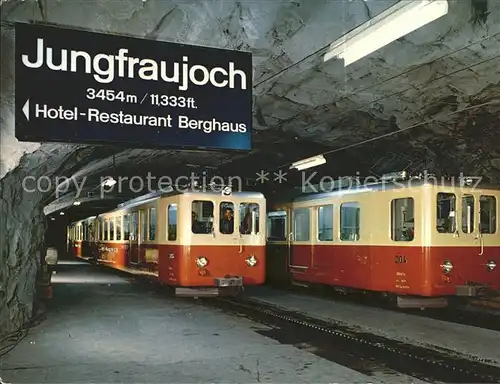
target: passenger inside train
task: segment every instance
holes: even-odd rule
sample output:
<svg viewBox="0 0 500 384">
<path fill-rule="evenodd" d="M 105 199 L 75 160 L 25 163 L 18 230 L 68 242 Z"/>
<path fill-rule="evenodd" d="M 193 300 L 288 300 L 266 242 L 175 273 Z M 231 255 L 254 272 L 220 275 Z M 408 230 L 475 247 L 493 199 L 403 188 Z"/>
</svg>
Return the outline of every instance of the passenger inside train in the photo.
<svg viewBox="0 0 500 384">
<path fill-rule="evenodd" d="M 201 222 L 198 220 L 197 215 L 193 210 L 192 215 L 192 232 L 196 234 L 206 233 L 206 230 Z"/>
<path fill-rule="evenodd" d="M 221 204 L 221 216 L 222 218 L 220 224 L 220 232 L 223 234 L 232 234 L 234 231 L 234 216 L 233 209 L 228 206 L 224 207 Z"/>
</svg>

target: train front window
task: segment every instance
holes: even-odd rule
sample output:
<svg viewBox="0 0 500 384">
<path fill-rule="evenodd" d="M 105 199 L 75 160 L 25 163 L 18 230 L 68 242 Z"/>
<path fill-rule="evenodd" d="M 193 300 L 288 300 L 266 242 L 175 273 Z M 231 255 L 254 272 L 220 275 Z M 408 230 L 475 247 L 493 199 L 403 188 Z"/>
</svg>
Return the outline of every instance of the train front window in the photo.
<svg viewBox="0 0 500 384">
<path fill-rule="evenodd" d="M 212 201 L 196 200 L 192 202 L 191 225 L 192 229 L 192 233 L 197 234 L 208 234 L 213 232 L 214 210 L 214 205 Z"/>
<path fill-rule="evenodd" d="M 220 218 L 219 229 L 221 234 L 233 234 L 234 230 L 234 204 L 231 202 L 220 202 Z"/>
<path fill-rule="evenodd" d="M 333 205 L 326 205 L 318 207 L 318 241 L 333 241 Z"/>
<path fill-rule="evenodd" d="M 414 221 L 414 198 L 400 198 L 392 200 L 391 205 L 391 239 L 394 241 L 412 241 L 414 238 L 415 219 Z"/>
<path fill-rule="evenodd" d="M 281 241 L 286 240 L 287 236 L 287 211 L 274 211 L 268 213 L 267 222 L 267 239 L 271 241 Z"/>
<path fill-rule="evenodd" d="M 457 229 L 456 224 L 456 196 L 451 193 L 437 193 L 437 209 L 436 228 L 439 233 L 455 233 Z"/>
<path fill-rule="evenodd" d="M 462 211 L 461 220 L 462 232 L 469 234 L 474 232 L 474 213 L 475 215 L 474 208 L 475 204 L 474 203 L 474 196 L 470 195 L 464 195 L 462 198 Z"/>
<path fill-rule="evenodd" d="M 259 205 L 255 203 L 241 203 L 239 207 L 240 227 L 240 234 L 255 234 L 259 233 Z"/>
<path fill-rule="evenodd" d="M 480 196 L 480 229 L 481 233 L 486 234 L 492 234 L 496 233 L 497 221 L 497 214 L 496 216 L 497 207 L 496 198 L 493 196 L 486 196 L 482 195 L 484 196 Z"/>
</svg>

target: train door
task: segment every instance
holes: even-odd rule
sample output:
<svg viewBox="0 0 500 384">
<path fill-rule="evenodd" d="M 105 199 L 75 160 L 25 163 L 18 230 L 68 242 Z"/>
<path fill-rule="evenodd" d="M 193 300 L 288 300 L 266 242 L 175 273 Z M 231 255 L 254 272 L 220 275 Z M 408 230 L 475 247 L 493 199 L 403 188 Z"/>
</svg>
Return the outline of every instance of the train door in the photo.
<svg viewBox="0 0 500 384">
<path fill-rule="evenodd" d="M 278 282 L 285 282 L 289 281 L 289 247 L 287 239 L 289 232 L 288 226 L 290 212 L 285 209 L 270 210 L 267 215 L 267 230 L 266 259 L 266 272 L 268 280 Z"/>
<path fill-rule="evenodd" d="M 460 236 L 465 244 L 474 244 L 476 249 L 474 253 L 480 254 L 481 250 L 481 235 L 478 226 L 479 210 L 477 198 L 473 193 L 462 193 L 460 197 L 461 198 L 460 227 L 456 229 L 460 232 Z"/>
<path fill-rule="evenodd" d="M 289 266 L 293 272 L 306 271 L 311 265 L 312 250 L 311 233 L 311 208 L 305 207 L 307 208 L 296 208 L 292 210 L 291 231 L 288 238 L 289 260 Z"/>
<path fill-rule="evenodd" d="M 139 219 L 138 212 L 136 211 L 130 214 L 130 220 L 131 232 L 129 238 L 129 262 L 136 265 L 139 261 L 140 244 L 141 242 L 139 231 Z"/>
<path fill-rule="evenodd" d="M 340 228 L 340 241 L 342 245 L 339 249 L 339 261 L 338 268 L 339 274 L 338 281 L 342 283 L 348 282 L 348 286 L 359 287 L 364 287 L 370 280 L 370 272 L 369 255 L 367 254 L 366 247 L 359 247 L 360 235 L 361 207 L 359 201 L 343 202 L 340 206 L 339 224 Z"/>
<path fill-rule="evenodd" d="M 334 273 L 335 259 L 335 255 L 333 254 L 332 247 L 334 239 L 334 204 L 328 204 L 317 207 L 317 213 L 315 217 L 316 226 L 314 231 L 315 235 L 314 242 L 315 244 L 313 256 L 313 267 L 321 270 L 320 274 L 328 274 L 332 276 Z"/>
</svg>

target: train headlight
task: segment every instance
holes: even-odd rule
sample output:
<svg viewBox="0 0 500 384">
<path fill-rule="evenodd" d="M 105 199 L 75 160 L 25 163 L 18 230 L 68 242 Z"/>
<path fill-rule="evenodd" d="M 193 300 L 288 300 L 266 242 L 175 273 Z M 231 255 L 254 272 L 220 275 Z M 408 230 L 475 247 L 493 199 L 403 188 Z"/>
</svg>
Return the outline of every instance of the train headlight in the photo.
<svg viewBox="0 0 500 384">
<path fill-rule="evenodd" d="M 453 264 L 449 260 L 445 260 L 445 261 L 441 266 L 444 273 L 450 273 L 453 268 Z"/>
<path fill-rule="evenodd" d="M 203 268 L 207 266 L 208 264 L 208 260 L 204 257 L 198 257 L 196 260 L 196 264 L 199 268 Z"/>
<path fill-rule="evenodd" d="M 493 271 L 496 267 L 497 266 L 495 261 L 491 260 L 489 260 L 486 264 L 486 266 L 488 270 L 489 271 Z"/>
<path fill-rule="evenodd" d="M 246 258 L 246 260 L 245 260 L 248 266 L 253 267 L 257 264 L 257 260 L 254 255 L 249 256 L 251 257 Z"/>
</svg>

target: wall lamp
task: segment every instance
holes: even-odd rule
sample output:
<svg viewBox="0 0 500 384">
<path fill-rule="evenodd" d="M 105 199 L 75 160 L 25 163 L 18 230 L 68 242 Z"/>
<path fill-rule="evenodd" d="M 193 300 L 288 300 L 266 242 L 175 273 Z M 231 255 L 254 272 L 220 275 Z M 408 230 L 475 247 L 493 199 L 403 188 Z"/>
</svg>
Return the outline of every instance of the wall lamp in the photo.
<svg viewBox="0 0 500 384">
<path fill-rule="evenodd" d="M 449 6 L 447 0 L 404 0 L 399 2 L 360 26 L 356 28 L 331 44 L 329 50 L 324 56 L 324 62 L 334 58 L 339 59 L 343 59 L 345 67 L 376 51 L 381 48 L 398 39 L 447 14 Z"/>
</svg>

